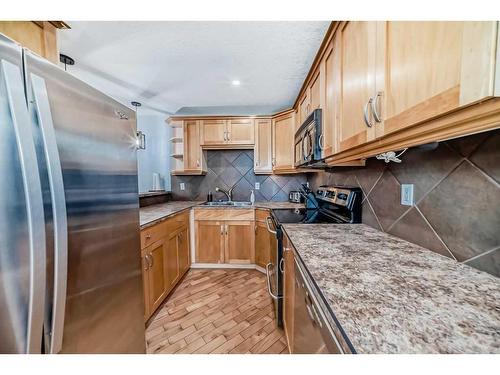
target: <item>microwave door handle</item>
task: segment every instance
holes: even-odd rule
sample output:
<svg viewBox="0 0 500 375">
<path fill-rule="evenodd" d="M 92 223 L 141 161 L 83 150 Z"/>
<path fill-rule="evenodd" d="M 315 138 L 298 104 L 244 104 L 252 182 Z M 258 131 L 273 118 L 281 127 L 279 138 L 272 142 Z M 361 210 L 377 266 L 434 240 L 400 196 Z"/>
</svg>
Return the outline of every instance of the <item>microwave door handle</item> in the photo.
<svg viewBox="0 0 500 375">
<path fill-rule="evenodd" d="M 51 332 L 50 353 L 58 353 L 62 348 L 62 340 L 64 324 L 67 282 L 68 250 L 67 216 L 65 194 L 61 164 L 58 151 L 53 122 L 45 80 L 37 75 L 31 74 L 31 81 L 34 105 L 42 135 L 45 156 L 47 163 L 48 176 L 51 196 L 54 226 L 54 289 L 53 304 L 51 324 Z"/>
<path fill-rule="evenodd" d="M 30 255 L 29 277 L 30 289 L 28 298 L 29 302 L 27 321 L 26 345 L 24 349 L 26 353 L 41 353 L 41 348 L 45 298 L 46 268 L 46 254 L 45 223 L 42 192 L 38 166 L 30 119 L 26 104 L 25 87 L 20 67 L 4 60 L 0 60 L 0 89 L 5 88 L 5 96 L 7 100 L 18 145 L 26 203 L 29 232 L 28 244 Z"/>
</svg>

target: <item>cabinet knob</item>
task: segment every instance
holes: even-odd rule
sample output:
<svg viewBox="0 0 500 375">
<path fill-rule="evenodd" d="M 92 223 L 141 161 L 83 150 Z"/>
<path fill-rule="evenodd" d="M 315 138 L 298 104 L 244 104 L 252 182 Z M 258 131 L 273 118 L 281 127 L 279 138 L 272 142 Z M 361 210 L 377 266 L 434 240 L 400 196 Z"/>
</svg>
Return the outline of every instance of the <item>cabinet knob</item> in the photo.
<svg viewBox="0 0 500 375">
<path fill-rule="evenodd" d="M 151 235 L 149 234 L 147 234 L 146 237 L 146 239 L 151 239 Z"/>
</svg>

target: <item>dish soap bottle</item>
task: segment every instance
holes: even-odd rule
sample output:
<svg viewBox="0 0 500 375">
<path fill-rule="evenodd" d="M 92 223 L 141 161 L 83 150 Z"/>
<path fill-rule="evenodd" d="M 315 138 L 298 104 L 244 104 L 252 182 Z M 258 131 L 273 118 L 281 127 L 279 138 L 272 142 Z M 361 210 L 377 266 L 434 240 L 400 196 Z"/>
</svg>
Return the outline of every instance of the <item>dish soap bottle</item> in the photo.
<svg viewBox="0 0 500 375">
<path fill-rule="evenodd" d="M 254 191 L 252 188 L 250 198 L 251 205 L 252 204 L 253 206 L 255 202 L 255 198 Z"/>
</svg>

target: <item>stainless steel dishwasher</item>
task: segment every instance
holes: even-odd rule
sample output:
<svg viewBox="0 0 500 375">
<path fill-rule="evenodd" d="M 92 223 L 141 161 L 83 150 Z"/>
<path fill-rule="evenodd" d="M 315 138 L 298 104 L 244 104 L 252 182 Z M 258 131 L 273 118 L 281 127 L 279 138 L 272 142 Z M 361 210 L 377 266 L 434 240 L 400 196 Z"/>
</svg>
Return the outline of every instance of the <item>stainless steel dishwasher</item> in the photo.
<svg viewBox="0 0 500 375">
<path fill-rule="evenodd" d="M 296 259 L 295 262 L 295 296 L 294 319 L 294 334 L 293 349 L 292 353 L 297 354 L 336 354 L 344 353 L 338 341 L 332 331 L 323 312 L 320 307 L 307 282 L 303 272 Z"/>
</svg>

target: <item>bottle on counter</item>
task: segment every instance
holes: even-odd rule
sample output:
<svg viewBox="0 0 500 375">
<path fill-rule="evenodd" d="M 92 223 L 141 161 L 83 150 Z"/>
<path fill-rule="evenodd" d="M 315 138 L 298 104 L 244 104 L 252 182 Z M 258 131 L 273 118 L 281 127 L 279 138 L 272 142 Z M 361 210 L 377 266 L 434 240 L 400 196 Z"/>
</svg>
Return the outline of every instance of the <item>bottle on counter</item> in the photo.
<svg viewBox="0 0 500 375">
<path fill-rule="evenodd" d="M 253 206 L 255 202 L 255 196 L 253 188 L 251 191 L 250 197 L 250 201 Z"/>
<path fill-rule="evenodd" d="M 207 195 L 207 202 L 212 202 L 213 200 L 213 196 L 211 191 L 209 191 Z"/>
</svg>

